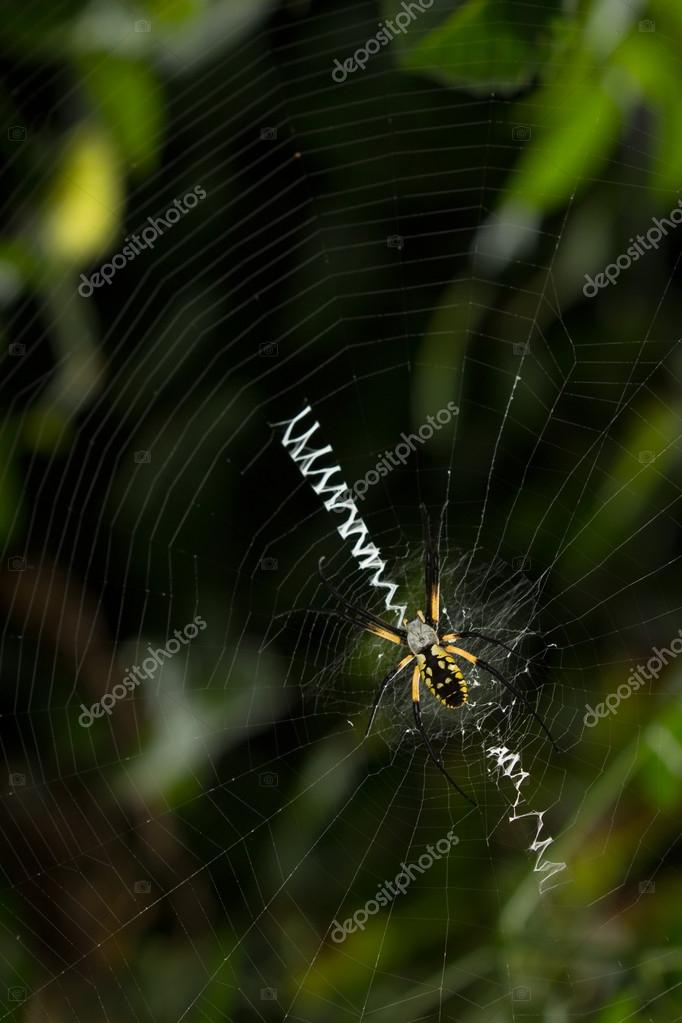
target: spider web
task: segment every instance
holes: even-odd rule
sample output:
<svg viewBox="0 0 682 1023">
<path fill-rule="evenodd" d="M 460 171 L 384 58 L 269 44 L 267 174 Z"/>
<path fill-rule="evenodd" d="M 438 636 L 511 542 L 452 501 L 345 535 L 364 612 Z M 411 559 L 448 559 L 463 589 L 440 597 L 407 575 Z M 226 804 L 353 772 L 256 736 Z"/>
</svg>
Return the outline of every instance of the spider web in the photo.
<svg viewBox="0 0 682 1023">
<path fill-rule="evenodd" d="M 667 598 L 680 570 L 673 543 L 679 487 L 679 345 L 668 329 L 669 282 L 638 311 L 642 332 L 621 321 L 586 328 L 576 315 L 583 270 L 570 277 L 573 205 L 527 229 L 525 250 L 505 256 L 509 227 L 493 220 L 512 143 L 507 99 L 444 88 L 427 76 L 398 74 L 385 53 L 359 78 L 336 86 L 328 69 L 377 29 L 373 6 L 352 5 L 279 17 L 233 48 L 231 64 L 198 95 L 180 71 L 167 74 L 182 114 L 173 141 L 194 140 L 133 203 L 141 220 L 201 178 L 209 192 L 208 208 L 118 286 L 102 336 L 112 373 L 79 423 L 72 450 L 27 466 L 26 569 L 7 585 L 3 657 L 12 692 L 6 696 L 5 892 L 2 939 L 7 991 L 2 1019 L 26 1008 L 32 1020 L 466 1020 L 515 1018 L 526 991 L 549 984 L 544 964 L 491 948 L 494 920 L 516 937 L 529 925 L 537 942 L 552 912 L 584 909 L 570 882 L 580 863 L 577 823 L 622 752 L 583 725 L 584 713 L 660 641 L 676 634 L 678 609 Z M 387 691 L 372 738 L 363 740 L 368 708 L 398 649 L 321 613 L 336 606 L 316 575 L 319 557 L 346 598 L 392 620 L 338 532 L 339 522 L 292 463 L 274 428 L 309 402 L 349 486 L 450 401 L 458 414 L 372 486 L 357 506 L 409 613 L 424 605 L 420 501 L 436 511 L 448 495 L 442 551 L 442 601 L 447 621 L 503 639 L 513 654 L 479 639 L 466 644 L 518 686 L 565 752 L 558 756 L 520 701 L 486 673 L 468 668 L 472 701 L 460 712 L 445 711 L 423 694 L 424 725 L 452 775 L 479 803 L 475 811 L 447 786 L 412 729 L 408 673 Z M 199 614 L 208 626 L 90 730 L 78 726 L 78 714 Z M 381 886 L 451 832 L 458 843 L 340 944 L 329 929 L 360 911 Z M 657 480 L 652 503 L 624 512 L 621 498 L 641 472 Z M 7 415 L 24 424 L 40 384 L 16 389 Z M 202 179 L 213 145 L 225 150 L 220 178 Z M 32 338 L 37 313 L 21 308 L 14 336 Z M 615 803 L 628 785 L 628 759 L 622 762 Z M 566 871 L 548 877 L 541 864 L 566 860 Z M 634 745 L 646 740 L 644 716 L 633 723 Z M 647 435 L 661 470 L 635 444 Z M 226 92 L 246 97 L 237 113 Z M 168 397 L 148 408 L 156 387 Z M 320 61 L 308 66 L 312 39 Z"/>
</svg>

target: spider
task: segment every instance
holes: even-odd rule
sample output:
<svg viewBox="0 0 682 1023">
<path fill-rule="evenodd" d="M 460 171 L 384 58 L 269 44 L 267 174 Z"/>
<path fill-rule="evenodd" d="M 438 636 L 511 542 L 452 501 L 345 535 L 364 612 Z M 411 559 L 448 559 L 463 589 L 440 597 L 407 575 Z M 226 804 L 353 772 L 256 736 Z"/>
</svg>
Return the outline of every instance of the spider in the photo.
<svg viewBox="0 0 682 1023">
<path fill-rule="evenodd" d="M 423 740 L 429 757 L 451 785 L 472 805 L 478 805 L 456 783 L 434 751 L 423 725 L 420 706 L 422 683 L 439 703 L 449 710 L 461 709 L 468 701 L 469 695 L 467 682 L 456 660 L 464 660 L 489 674 L 520 700 L 539 724 L 557 752 L 556 742 L 541 717 L 529 706 L 523 694 L 493 666 L 455 643 L 463 639 L 481 639 L 513 653 L 510 647 L 499 640 L 473 630 L 445 632 L 440 627 L 440 536 L 442 528 L 442 514 L 435 544 L 432 538 L 428 513 L 422 504 L 424 535 L 425 612 L 418 610 L 413 620 L 404 619 L 403 628 L 394 627 L 365 609 L 351 605 L 322 572 L 323 558 L 319 561 L 319 572 L 322 580 L 345 610 L 328 612 L 368 632 L 397 645 L 408 646 L 409 652 L 387 674 L 377 689 L 364 739 L 369 736 L 382 699 L 389 686 L 396 681 L 408 666 L 412 665 L 411 688 L 413 711 L 416 727 Z"/>
</svg>

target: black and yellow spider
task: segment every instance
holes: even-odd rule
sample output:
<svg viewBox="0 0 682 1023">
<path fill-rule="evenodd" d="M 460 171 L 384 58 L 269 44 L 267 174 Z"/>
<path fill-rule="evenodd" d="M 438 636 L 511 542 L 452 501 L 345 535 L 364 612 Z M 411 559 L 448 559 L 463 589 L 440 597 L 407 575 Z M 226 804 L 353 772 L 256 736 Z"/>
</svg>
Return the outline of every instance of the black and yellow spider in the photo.
<svg viewBox="0 0 682 1023">
<path fill-rule="evenodd" d="M 477 805 L 455 782 L 435 753 L 423 726 L 420 709 L 421 683 L 445 707 L 452 710 L 462 707 L 468 700 L 468 684 L 455 658 L 464 660 L 488 673 L 520 700 L 540 725 L 556 750 L 556 744 L 542 718 L 529 706 L 522 693 L 496 669 L 477 656 L 454 643 L 466 638 L 481 639 L 513 653 L 503 642 L 478 632 L 469 630 L 442 633 L 440 622 L 440 526 L 437 539 L 433 544 L 426 508 L 422 507 L 424 526 L 426 613 L 419 610 L 414 620 L 404 619 L 404 629 L 389 625 L 373 614 L 348 602 L 322 572 L 324 558 L 320 559 L 319 569 L 322 580 L 346 610 L 331 613 L 366 631 L 399 645 L 407 646 L 410 652 L 391 669 L 380 684 L 371 711 L 365 737 L 369 735 L 382 698 L 387 689 L 413 661 L 411 692 L 415 723 L 431 759 L 452 786 L 470 803 Z"/>
</svg>

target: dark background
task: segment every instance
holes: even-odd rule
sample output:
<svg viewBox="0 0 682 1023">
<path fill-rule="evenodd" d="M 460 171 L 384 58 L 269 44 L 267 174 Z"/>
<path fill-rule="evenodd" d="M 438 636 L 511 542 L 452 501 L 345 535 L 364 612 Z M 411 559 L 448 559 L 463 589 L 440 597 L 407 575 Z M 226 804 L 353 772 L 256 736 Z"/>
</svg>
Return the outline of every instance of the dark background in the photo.
<svg viewBox="0 0 682 1023">
<path fill-rule="evenodd" d="M 675 230 L 592 300 L 583 297 L 584 274 L 597 274 L 677 204 L 682 176 L 682 20 L 675 0 L 520 3 L 509 0 L 437 2 L 342 84 L 330 72 L 367 41 L 400 4 L 180 0 L 132 5 L 29 2 L 0 5 L 3 227 L 0 246 L 3 363 L 0 504 L 2 631 L 2 885 L 0 932 L 2 1018 L 141 1020 L 569 1020 L 681 1020 L 678 827 L 682 728 L 675 661 L 593 729 L 582 718 L 678 633 L 680 524 L 679 243 Z M 279 441 L 282 423 L 309 404 L 349 484 L 452 400 L 458 417 L 369 492 L 360 509 L 412 611 L 421 604 L 421 500 L 437 511 L 449 486 L 444 591 L 450 613 L 519 643 L 523 656 L 506 664 L 566 750 L 558 757 L 529 718 L 482 679 L 481 711 L 456 719 L 427 711 L 450 770 L 481 805 L 473 812 L 428 763 L 409 729 L 407 683 L 389 700 L 372 742 L 359 743 L 373 691 L 396 652 L 313 614 L 273 618 L 294 608 L 334 607 L 315 573 L 321 555 L 344 593 L 380 614 L 383 605 Z M 460 843 L 391 906 L 338 946 L 328 932 L 452 827 Z M 493 739 L 523 754 L 527 812 L 543 810 L 548 860 L 567 862 L 556 889 L 540 895 L 533 842 L 537 817 L 509 822 L 514 787 L 489 769 Z M 198 613 L 208 629 L 88 730 L 77 717 Z M 87 299 L 77 290 L 141 228 L 199 185 L 207 197 Z"/>
</svg>

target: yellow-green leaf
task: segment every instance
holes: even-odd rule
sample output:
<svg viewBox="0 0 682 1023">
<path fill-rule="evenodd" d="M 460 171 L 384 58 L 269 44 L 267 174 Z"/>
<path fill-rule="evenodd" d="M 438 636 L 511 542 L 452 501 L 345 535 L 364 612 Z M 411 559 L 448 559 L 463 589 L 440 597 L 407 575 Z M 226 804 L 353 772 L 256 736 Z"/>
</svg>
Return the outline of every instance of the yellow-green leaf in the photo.
<svg viewBox="0 0 682 1023">
<path fill-rule="evenodd" d="M 112 141 L 92 121 L 80 126 L 70 137 L 58 162 L 54 181 L 44 208 L 39 233 L 41 245 L 47 256 L 55 261 L 76 266 L 86 264 L 103 254 L 113 241 L 120 224 L 123 201 L 123 186 L 119 164 Z"/>
</svg>

